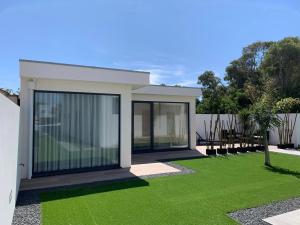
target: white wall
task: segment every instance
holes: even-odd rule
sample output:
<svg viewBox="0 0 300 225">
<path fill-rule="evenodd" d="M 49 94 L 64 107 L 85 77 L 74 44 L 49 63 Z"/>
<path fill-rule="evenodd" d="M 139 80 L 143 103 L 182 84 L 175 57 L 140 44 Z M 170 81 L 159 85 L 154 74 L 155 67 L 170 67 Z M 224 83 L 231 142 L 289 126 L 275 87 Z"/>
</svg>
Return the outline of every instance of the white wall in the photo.
<svg viewBox="0 0 300 225">
<path fill-rule="evenodd" d="M 40 78 L 45 79 L 49 78 L 59 80 L 84 81 L 101 82 L 123 84 L 136 84 L 138 87 L 149 84 L 149 77 L 150 73 L 148 72 L 135 71 L 116 69 L 95 67 L 91 66 L 86 66 L 65 64 L 57 63 L 36 61 L 26 60 L 20 60 L 20 66 L 21 76 L 25 78 Z"/>
<path fill-rule="evenodd" d="M 204 139 L 206 139 L 205 130 L 204 121 L 206 121 L 206 128 L 208 133 L 210 129 L 210 125 L 211 115 L 213 116 L 212 123 L 212 127 L 214 130 L 215 123 L 214 123 L 217 118 L 217 114 L 196 114 L 196 129 L 198 134 Z M 229 115 L 231 120 L 232 115 L 230 114 L 220 114 L 220 117 L 221 121 L 225 121 L 224 122 L 225 129 L 227 129 L 227 123 L 229 120 Z M 216 132 L 216 136 L 215 137 L 217 141 L 218 139 L 218 135 Z"/>
<path fill-rule="evenodd" d="M 131 163 L 131 86 L 123 84 L 115 84 L 96 82 L 74 81 L 59 80 L 39 79 L 33 79 L 21 78 L 21 91 L 20 95 L 21 105 L 20 128 L 20 142 L 23 144 L 20 146 L 21 156 L 21 161 L 24 165 L 22 172 L 22 178 L 26 178 L 30 179 L 32 174 L 32 127 L 33 121 L 32 117 L 33 113 L 33 90 L 65 91 L 76 92 L 105 93 L 120 94 L 121 96 L 121 101 L 120 105 L 121 111 L 121 141 L 120 139 L 121 152 L 120 163 L 122 168 L 130 167 Z"/>
<path fill-rule="evenodd" d="M 200 88 L 188 87 L 180 87 L 172 86 L 154 85 L 148 85 L 135 90 L 134 89 L 132 93 L 137 94 L 159 95 L 176 96 L 184 96 L 182 97 L 191 96 L 198 97 L 202 95 L 201 89 Z"/>
<path fill-rule="evenodd" d="M 138 94 L 132 94 L 132 100 L 135 101 L 157 101 L 176 102 L 185 102 L 189 103 L 189 111 L 190 125 L 189 123 L 190 129 L 190 148 L 195 150 L 196 146 L 196 131 L 195 104 L 195 97 L 183 96 L 176 96 L 160 95 L 156 95 Z"/>
<path fill-rule="evenodd" d="M 201 137 L 205 139 L 205 134 L 204 121 L 206 121 L 207 130 L 209 130 L 209 126 L 211 117 L 211 114 L 196 114 L 196 128 L 197 132 L 201 135 Z M 300 143 L 300 114 L 298 114 L 294 132 L 293 135 L 292 140 L 296 148 Z M 269 143 L 273 145 L 277 145 L 279 143 L 278 130 L 279 129 L 275 128 L 270 131 L 270 136 Z M 228 114 L 221 114 L 220 116 L 222 121 L 224 121 L 225 125 L 225 129 L 227 129 Z M 296 114 L 290 114 L 290 119 L 294 119 L 295 115 Z M 213 114 L 213 121 L 217 118 L 217 114 Z M 283 118 L 283 114 L 279 114 L 278 113 L 279 117 Z M 216 135 L 216 139 L 218 139 L 217 134 Z M 213 126 L 214 126 L 214 122 L 213 122 Z"/>
<path fill-rule="evenodd" d="M 4 225 L 9 225 L 12 221 L 15 205 L 16 200 L 19 188 L 20 180 L 18 157 L 18 147 L 19 125 L 19 107 L 14 103 L 10 100 L 1 94 L 0 95 L 0 182 L 0 223 Z"/>
<path fill-rule="evenodd" d="M 300 114 L 298 114 L 296 122 L 295 128 L 292 139 L 292 143 L 294 143 L 296 148 L 300 143 Z M 270 133 L 270 141 L 269 139 L 270 144 L 274 144 L 275 145 L 279 144 L 278 128 L 274 128 Z M 293 113 L 294 114 L 290 114 L 290 119 L 293 120 L 294 120 L 295 116 L 297 115 Z M 278 114 L 279 117 L 282 118 L 284 117 L 284 114 Z"/>
</svg>

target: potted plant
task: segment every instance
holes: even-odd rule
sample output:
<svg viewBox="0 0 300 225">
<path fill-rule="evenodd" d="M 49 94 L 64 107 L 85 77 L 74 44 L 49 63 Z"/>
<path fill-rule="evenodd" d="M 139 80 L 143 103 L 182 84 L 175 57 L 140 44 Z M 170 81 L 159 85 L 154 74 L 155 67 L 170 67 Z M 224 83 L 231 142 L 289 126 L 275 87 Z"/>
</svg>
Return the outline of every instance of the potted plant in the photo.
<svg viewBox="0 0 300 225">
<path fill-rule="evenodd" d="M 207 130 L 206 121 L 204 121 L 205 133 L 206 138 L 207 142 L 206 149 L 206 154 L 210 156 L 212 155 L 216 155 L 216 150 L 214 148 L 215 137 L 218 121 L 219 118 L 217 116 L 217 120 L 214 123 L 214 127 L 213 124 L 213 114 L 211 114 L 210 122 L 209 127 L 209 131 Z"/>
<path fill-rule="evenodd" d="M 235 141 L 234 120 L 234 114 L 230 114 L 228 115 L 227 126 L 227 131 L 228 147 L 228 153 L 237 153 L 237 149 L 235 149 L 235 144 L 234 146 Z"/>
<path fill-rule="evenodd" d="M 219 147 L 217 150 L 217 154 L 223 155 L 227 154 L 227 149 L 222 147 L 224 146 L 224 144 L 223 140 L 224 140 L 223 134 L 224 128 L 224 121 L 220 119 L 220 114 L 218 114 L 218 120 L 217 118 L 218 124 L 217 131 L 218 131 Z"/>
<path fill-rule="evenodd" d="M 243 108 L 245 109 L 240 110 L 238 116 L 239 116 L 240 126 L 240 152 L 243 152 L 252 151 L 253 148 L 250 146 L 252 135 L 252 130 L 251 132 L 252 126 L 251 128 L 252 122 L 251 117 L 251 113 L 249 109 Z"/>
<path fill-rule="evenodd" d="M 278 128 L 279 143 L 276 147 L 284 149 L 289 148 L 294 148 L 294 143 L 292 143 L 292 139 L 296 122 L 297 118 L 297 113 L 292 118 L 290 113 L 293 112 L 298 112 L 298 110 L 300 107 L 300 100 L 296 98 L 294 98 L 288 97 L 290 98 L 286 98 L 282 99 L 276 103 L 275 108 L 276 112 L 278 113 L 282 113 L 281 122 L 280 126 Z"/>
</svg>

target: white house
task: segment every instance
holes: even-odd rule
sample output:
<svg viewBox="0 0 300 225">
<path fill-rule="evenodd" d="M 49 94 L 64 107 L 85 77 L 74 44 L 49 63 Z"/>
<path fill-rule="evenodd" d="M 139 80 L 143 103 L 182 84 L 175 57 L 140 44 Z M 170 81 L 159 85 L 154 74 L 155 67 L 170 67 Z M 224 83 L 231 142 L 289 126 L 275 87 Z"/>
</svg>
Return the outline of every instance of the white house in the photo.
<svg viewBox="0 0 300 225">
<path fill-rule="evenodd" d="M 20 60 L 20 76 L 21 80 L 20 101 L 20 150 L 20 162 L 22 166 L 22 178 L 28 178 L 65 173 L 121 167 L 130 167 L 132 154 L 145 152 L 184 149 L 194 149 L 196 145 L 195 108 L 195 98 L 201 95 L 200 88 L 174 87 L 149 85 L 149 72 L 144 72 L 56 63 L 25 60 Z"/>
</svg>

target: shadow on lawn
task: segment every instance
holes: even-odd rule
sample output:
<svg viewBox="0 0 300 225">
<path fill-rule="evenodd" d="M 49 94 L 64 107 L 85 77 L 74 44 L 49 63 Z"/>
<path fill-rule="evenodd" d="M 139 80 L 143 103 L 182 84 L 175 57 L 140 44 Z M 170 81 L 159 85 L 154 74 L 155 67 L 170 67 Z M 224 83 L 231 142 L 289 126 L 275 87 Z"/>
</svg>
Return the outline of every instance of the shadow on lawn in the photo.
<svg viewBox="0 0 300 225">
<path fill-rule="evenodd" d="M 300 179 L 300 172 L 287 169 L 281 167 L 275 166 L 269 165 L 271 166 L 265 166 L 266 169 L 272 172 L 273 172 L 285 175 L 290 175 L 294 176 L 299 179 Z"/>
<path fill-rule="evenodd" d="M 135 179 L 128 180 L 128 182 L 112 182 L 104 184 L 84 185 L 85 186 L 70 187 L 62 189 L 54 190 L 50 190 L 46 192 L 41 192 L 40 194 L 40 198 L 41 202 L 45 202 L 50 201 L 63 199 L 83 196 L 107 192 L 122 190 L 133 188 L 137 188 L 142 187 L 149 186 L 148 182 L 144 180 L 139 178 L 135 178 Z"/>
</svg>

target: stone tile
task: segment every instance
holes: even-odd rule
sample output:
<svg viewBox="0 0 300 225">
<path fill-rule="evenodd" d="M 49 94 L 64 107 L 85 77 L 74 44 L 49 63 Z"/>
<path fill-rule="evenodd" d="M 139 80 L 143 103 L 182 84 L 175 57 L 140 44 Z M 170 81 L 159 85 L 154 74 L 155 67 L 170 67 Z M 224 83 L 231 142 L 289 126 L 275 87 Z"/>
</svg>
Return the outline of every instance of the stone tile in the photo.
<svg viewBox="0 0 300 225">
<path fill-rule="evenodd" d="M 299 209 L 297 210 L 296 210 L 286 213 L 271 217 L 264 219 L 262 219 L 270 224 L 275 225 L 300 225 L 300 209 Z"/>
</svg>

